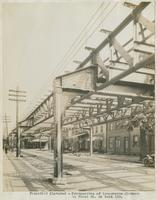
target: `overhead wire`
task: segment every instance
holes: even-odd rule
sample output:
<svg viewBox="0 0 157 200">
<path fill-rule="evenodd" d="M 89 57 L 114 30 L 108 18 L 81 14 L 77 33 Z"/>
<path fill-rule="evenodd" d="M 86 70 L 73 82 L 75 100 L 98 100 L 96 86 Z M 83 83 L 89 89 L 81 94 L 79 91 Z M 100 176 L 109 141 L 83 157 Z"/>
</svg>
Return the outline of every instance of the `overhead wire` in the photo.
<svg viewBox="0 0 157 200">
<path fill-rule="evenodd" d="M 88 24 L 89 26 L 90 27 L 86 26 L 86 30 L 85 28 L 84 31 L 84 33 L 81 38 L 79 37 L 81 39 L 77 40 L 77 43 L 75 42 L 76 45 L 74 46 L 73 47 L 72 49 L 75 49 L 75 47 L 76 46 L 77 49 L 77 47 L 82 41 L 86 35 L 87 33 L 87 29 L 86 31 L 87 28 L 89 30 L 96 22 L 100 17 L 101 16 L 100 12 L 97 18 L 96 18 L 94 22 L 91 21 L 95 19 L 94 18 L 92 19 L 91 17 L 90 22 L 92 23 L 91 26 L 89 22 Z M 71 56 L 72 53 L 73 55 L 73 50 L 68 57 L 66 59 L 62 60 L 61 59 L 61 63 L 60 61 L 58 65 L 57 63 L 56 69 L 53 73 L 53 74 L 57 73 L 57 70 L 59 72 L 63 70 L 64 66 L 63 64 L 62 66 L 62 62 L 64 64 L 67 59 Z M 107 6 L 105 6 L 104 11 L 105 11 L 110 3 L 111 2 L 107 3 Z M 100 8 L 102 9 L 102 3 L 99 7 L 99 10 L 97 12 L 101 9 Z M 95 14 L 94 16 L 96 16 Z M 59 67 L 59 71 L 58 69 Z"/>
<path fill-rule="evenodd" d="M 104 3 L 105 2 L 102 2 L 99 7 L 98 7 L 94 13 L 91 17 L 87 24 L 85 26 L 80 33 L 76 38 L 72 44 L 70 46 L 62 59 L 57 65 L 57 66 L 64 61 L 64 60 L 69 53 L 69 51 L 70 53 L 73 47 L 74 49 L 74 45 L 79 42 L 78 41 L 78 40 L 86 29 L 96 15 L 102 7 Z"/>
<path fill-rule="evenodd" d="M 89 38 L 95 33 L 102 23 L 111 13 L 115 8 L 118 4 L 118 1 L 105 16 L 94 30 L 86 39 L 86 42 L 85 40 L 73 55 L 73 59 L 74 58 L 84 45 Z M 71 59 L 67 60 L 70 62 L 66 62 L 66 66 L 67 65 L 71 62 Z"/>
<path fill-rule="evenodd" d="M 102 11 L 101 11 L 98 16 L 93 22 L 90 26 L 89 28 L 88 26 L 88 30 L 92 28 L 93 26 L 98 20 L 102 15 Z M 82 42 L 83 38 L 86 42 L 87 38 L 85 38 L 85 37 L 87 33 L 87 29 L 86 31 L 80 39 L 79 41 L 78 39 L 77 45 L 78 45 Z M 103 12 L 105 12 L 107 8 L 108 8 L 111 3 L 112 2 L 108 2 L 104 9 L 103 8 Z M 59 72 L 62 71 L 63 67 L 64 69 L 64 64 L 61 68 L 60 66 Z M 68 56 L 69 57 L 75 52 L 73 52 Z M 57 65 L 57 66 L 56 70 L 59 66 L 61 65 Z M 65 59 L 67 60 L 69 58 Z M 65 63 L 66 62 L 62 63 L 65 64 Z"/>
<path fill-rule="evenodd" d="M 77 37 L 68 49 L 64 56 L 61 60 L 56 66 L 56 70 L 58 67 L 59 65 L 60 67 L 60 63 L 61 65 L 72 50 L 73 49 L 75 44 L 77 45 L 77 43 L 78 39 L 79 39 L 90 24 L 97 15 L 98 14 L 100 9 L 102 9 L 102 8 L 104 4 L 104 2 L 102 2 L 97 8 L 94 12 L 90 18 L 88 22 L 81 31 Z M 50 78 L 52 81 L 52 74 L 51 74 L 48 79 L 49 79 L 50 82 Z M 55 72 L 54 70 L 53 74 L 56 75 L 54 74 Z"/>
<path fill-rule="evenodd" d="M 93 27 L 93 26 L 101 16 L 102 19 L 102 12 L 103 12 L 109 7 L 110 3 L 110 2 L 104 7 L 106 8 L 102 9 L 102 4 L 101 4 L 92 16 L 89 21 L 86 25 L 82 30 L 78 37 L 77 38 L 72 44 L 68 50 L 68 51 L 60 62 L 57 64 L 56 69 L 53 73 L 53 75 L 59 74 L 63 69 L 64 67 L 65 69 L 65 63 L 69 64 L 70 60 L 75 56 L 90 37 L 96 32 L 99 27 L 109 15 L 117 5 L 118 3 L 117 1 L 112 8 L 111 8 L 109 12 L 107 12 L 107 13 L 96 27 L 92 33 L 86 38 L 85 39 L 85 40 L 77 50 L 77 51 L 72 52 L 69 56 L 69 53 L 74 47 L 73 46 L 78 43 L 80 44 L 80 43 L 84 38 L 86 27 L 87 29 L 89 25 L 93 18 L 97 13 L 100 9 L 101 7 L 101 13 L 99 15 L 90 26 L 90 28 Z M 64 63 L 64 65 L 58 69 L 58 68 L 61 64 L 63 62 L 64 62 Z M 50 77 L 52 80 L 52 73 Z M 81 35 L 81 34 L 83 34 L 82 38 Z M 66 59 L 66 62 L 63 61 Z M 80 39 L 79 41 L 77 40 Z M 65 57 L 67 57 L 68 55 L 68 58 Z M 84 31 L 84 35 L 83 33 Z M 81 36 L 81 40 L 80 38 Z"/>
</svg>

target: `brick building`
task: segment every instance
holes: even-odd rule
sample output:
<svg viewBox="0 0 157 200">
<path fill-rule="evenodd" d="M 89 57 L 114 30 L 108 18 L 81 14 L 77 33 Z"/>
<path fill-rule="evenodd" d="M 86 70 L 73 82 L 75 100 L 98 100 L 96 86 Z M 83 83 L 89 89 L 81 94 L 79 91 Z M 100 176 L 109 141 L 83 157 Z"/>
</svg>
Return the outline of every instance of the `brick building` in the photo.
<svg viewBox="0 0 157 200">
<path fill-rule="evenodd" d="M 141 139 L 140 126 L 135 127 L 134 126 L 132 130 L 129 130 L 128 125 L 128 119 L 125 119 L 116 121 L 110 122 L 106 124 L 93 125 L 93 132 L 92 136 L 93 140 L 93 152 L 106 153 L 111 154 L 132 155 L 140 155 L 140 145 Z M 67 129 L 66 138 L 65 136 L 66 150 L 70 145 L 71 147 L 70 149 L 77 146 L 77 151 L 89 151 L 90 147 L 90 135 L 88 131 L 76 130 L 74 128 L 69 130 Z M 145 152 L 149 153 L 153 153 L 155 144 L 154 143 L 154 133 L 152 133 L 152 134 L 144 136 L 145 138 Z"/>
</svg>

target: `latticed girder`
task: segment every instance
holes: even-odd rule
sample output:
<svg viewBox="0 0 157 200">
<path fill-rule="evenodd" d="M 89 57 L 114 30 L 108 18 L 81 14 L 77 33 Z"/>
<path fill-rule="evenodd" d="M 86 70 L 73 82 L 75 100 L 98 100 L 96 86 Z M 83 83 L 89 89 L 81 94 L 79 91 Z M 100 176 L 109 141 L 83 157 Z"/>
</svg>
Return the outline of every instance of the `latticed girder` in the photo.
<svg viewBox="0 0 157 200">
<path fill-rule="evenodd" d="M 154 108 L 152 105 L 153 103 L 154 98 L 152 97 L 145 96 L 117 94 L 113 93 L 97 92 L 98 93 L 94 93 L 87 99 L 82 99 L 81 101 L 78 99 L 70 106 L 68 108 L 65 112 L 63 122 L 63 126 L 79 122 L 85 124 L 91 120 L 93 125 L 94 124 L 105 123 L 109 121 L 113 121 L 127 117 L 129 117 L 136 113 L 147 112 L 152 112 Z M 101 104 L 98 103 L 101 102 Z"/>
<path fill-rule="evenodd" d="M 53 110 L 54 106 L 53 107 L 54 103 L 54 102 L 53 93 L 49 95 L 35 110 L 24 120 L 20 122 L 20 126 L 23 128 L 23 132 L 30 129 L 31 128 L 39 124 L 44 122 L 49 119 L 53 117 L 54 113 L 54 108 Z"/>
</svg>

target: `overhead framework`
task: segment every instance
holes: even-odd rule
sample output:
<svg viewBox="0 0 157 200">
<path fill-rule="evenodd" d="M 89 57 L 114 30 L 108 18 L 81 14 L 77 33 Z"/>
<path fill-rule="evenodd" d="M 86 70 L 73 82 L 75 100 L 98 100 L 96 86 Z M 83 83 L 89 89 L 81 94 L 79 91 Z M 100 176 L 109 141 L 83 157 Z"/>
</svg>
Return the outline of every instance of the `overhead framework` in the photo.
<svg viewBox="0 0 157 200">
<path fill-rule="evenodd" d="M 97 92 L 89 97 L 91 98 L 82 100 L 81 102 L 77 101 L 70 106 L 65 112 L 65 120 L 63 120 L 63 124 L 64 126 L 73 124 L 74 123 L 78 124 L 79 127 L 83 127 L 93 124 L 91 125 L 96 125 L 105 123 L 122 119 L 141 113 L 147 113 L 152 112 L 153 108 L 153 104 L 152 103 L 153 97 L 148 98 L 150 97 L 131 96 L 131 95 L 126 96 L 118 94 L 108 93 L 101 93 Z"/>
<path fill-rule="evenodd" d="M 154 39 L 155 23 L 146 18 L 141 12 L 146 9 L 150 2 L 143 2 L 133 8 L 131 12 L 112 32 L 103 29 L 104 39 L 96 48 L 86 47 L 90 52 L 89 56 L 80 64 L 74 72 L 68 73 L 58 77 L 55 79 L 54 84 L 53 93 L 48 96 L 30 115 L 20 122 L 21 132 L 22 135 L 38 132 L 44 128 L 50 131 L 50 134 L 54 133 L 55 141 L 55 150 L 54 154 L 55 165 L 54 176 L 60 179 L 63 175 L 62 170 L 62 139 L 63 127 L 65 127 L 73 124 L 79 128 L 92 126 L 98 124 L 121 119 L 141 113 L 153 113 L 154 109 L 153 105 L 154 99 L 154 80 L 155 72 Z M 129 25 L 133 27 L 133 37 L 129 38 L 125 35 L 127 41 L 123 44 L 120 43 L 117 38 L 125 29 Z M 106 58 L 104 51 L 108 53 Z"/>
<path fill-rule="evenodd" d="M 155 30 L 155 26 L 154 22 L 152 22 L 144 17 L 143 16 L 141 13 L 150 3 L 151 2 L 142 2 L 141 4 L 136 7 L 135 8 L 120 24 L 119 26 L 115 28 L 111 33 L 110 31 L 107 37 L 91 54 L 81 63 L 77 69 L 83 68 L 92 58 L 93 57 L 93 53 L 96 54 L 100 52 L 108 43 L 112 44 L 115 48 L 127 62 L 129 64 L 132 66 L 133 66 L 132 60 L 134 59 L 132 58 L 131 58 L 125 50 L 118 42 L 115 38 L 122 30 L 126 28 L 127 25 L 133 21 L 134 21 L 135 29 L 137 29 L 137 23 L 140 23 L 142 28 L 141 33 L 145 42 L 144 30 L 143 26 L 150 31 L 150 34 L 154 34 Z M 135 30 L 134 41 L 136 44 L 136 40 L 138 36 L 137 30 Z M 142 21 L 141 19 L 142 17 Z M 141 42 L 143 42 L 142 40 Z"/>
<path fill-rule="evenodd" d="M 42 123 L 46 123 L 45 121 L 51 118 L 52 116 L 53 118 L 53 93 L 52 93 L 35 109 L 27 118 L 20 122 L 21 129 L 22 127 L 25 131 L 30 129 L 32 127 L 37 126 L 37 125 Z"/>
</svg>

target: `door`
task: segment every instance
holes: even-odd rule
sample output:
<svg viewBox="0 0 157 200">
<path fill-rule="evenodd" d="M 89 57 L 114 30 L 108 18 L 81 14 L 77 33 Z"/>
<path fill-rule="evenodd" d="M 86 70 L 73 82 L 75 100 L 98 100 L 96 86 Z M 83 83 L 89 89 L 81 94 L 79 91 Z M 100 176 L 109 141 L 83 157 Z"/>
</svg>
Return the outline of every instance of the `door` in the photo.
<svg viewBox="0 0 157 200">
<path fill-rule="evenodd" d="M 128 137 L 124 137 L 124 152 L 125 154 L 129 154 L 129 138 Z"/>
<path fill-rule="evenodd" d="M 148 143 L 149 147 L 149 154 L 155 153 L 155 139 L 154 135 L 150 135 L 149 138 L 149 145 Z"/>
<path fill-rule="evenodd" d="M 121 142 L 120 141 L 120 137 L 116 137 L 115 144 L 115 153 L 118 154 L 120 153 Z"/>
</svg>

